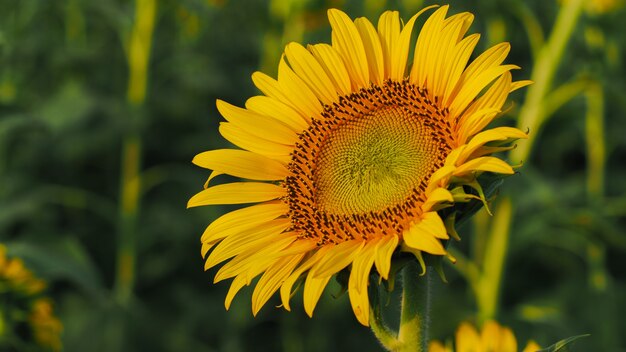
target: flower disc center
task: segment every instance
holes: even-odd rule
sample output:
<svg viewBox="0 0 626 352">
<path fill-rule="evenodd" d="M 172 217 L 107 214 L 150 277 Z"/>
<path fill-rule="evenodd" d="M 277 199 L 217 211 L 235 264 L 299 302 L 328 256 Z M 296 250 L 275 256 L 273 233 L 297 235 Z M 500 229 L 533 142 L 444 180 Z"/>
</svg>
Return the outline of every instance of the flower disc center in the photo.
<svg viewBox="0 0 626 352">
<path fill-rule="evenodd" d="M 418 116 L 400 107 L 394 106 L 383 107 L 347 121 L 329 134 L 320 147 L 313 178 L 316 189 L 315 199 L 320 209 L 333 214 L 351 214 L 381 211 L 388 207 L 402 203 L 413 191 L 423 179 L 427 178 L 434 165 L 438 160 L 438 144 L 431 136 L 431 129 L 423 125 Z"/>
<path fill-rule="evenodd" d="M 303 238 L 313 238 L 318 240 L 319 244 L 338 243 L 357 238 L 364 239 L 402 233 L 411 222 L 421 214 L 421 205 L 426 199 L 425 191 L 431 175 L 442 166 L 454 143 L 447 110 L 439 108 L 437 100 L 432 101 L 426 91 L 405 81 L 399 82 L 389 80 L 379 85 L 373 85 L 341 98 L 335 103 L 326 107 L 320 119 L 312 119 L 310 127 L 302 132 L 292 154 L 288 167 L 291 173 L 285 180 L 287 195 L 284 200 L 289 205 L 289 214 L 292 224 L 291 230 L 297 232 Z"/>
</svg>

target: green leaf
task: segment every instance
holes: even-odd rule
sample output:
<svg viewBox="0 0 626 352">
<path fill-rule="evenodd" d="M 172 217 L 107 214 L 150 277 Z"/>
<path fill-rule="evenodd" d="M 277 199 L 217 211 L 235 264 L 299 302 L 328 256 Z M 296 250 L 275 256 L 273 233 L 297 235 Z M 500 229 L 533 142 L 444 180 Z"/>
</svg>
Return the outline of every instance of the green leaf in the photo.
<svg viewBox="0 0 626 352">
<path fill-rule="evenodd" d="M 537 351 L 538 352 L 564 352 L 569 351 L 569 347 L 571 347 L 571 344 L 577 340 L 584 337 L 588 337 L 591 335 L 589 334 L 582 334 L 584 335 L 579 335 L 570 337 L 559 341 L 548 348 Z"/>
<path fill-rule="evenodd" d="M 98 299 L 104 298 L 105 292 L 105 288 L 101 277 L 85 248 L 80 242 L 73 238 L 69 237 L 61 237 L 53 243 L 49 242 L 45 243 L 35 243 L 28 241 L 20 241 L 10 242 L 6 244 L 9 254 L 20 257 L 30 264 L 32 269 L 45 278 L 55 280 L 68 280 Z"/>
</svg>

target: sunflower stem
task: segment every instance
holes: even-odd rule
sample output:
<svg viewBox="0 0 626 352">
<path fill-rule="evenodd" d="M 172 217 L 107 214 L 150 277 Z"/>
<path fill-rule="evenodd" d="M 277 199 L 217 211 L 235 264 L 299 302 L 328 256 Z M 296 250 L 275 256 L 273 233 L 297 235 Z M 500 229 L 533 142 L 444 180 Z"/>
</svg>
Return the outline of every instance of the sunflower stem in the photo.
<svg viewBox="0 0 626 352">
<path fill-rule="evenodd" d="M 370 328 L 383 347 L 389 351 L 393 351 L 398 345 L 398 341 L 396 337 L 396 333 L 389 328 L 385 323 L 382 314 L 380 300 L 378 296 L 378 287 L 376 287 L 372 295 L 372 305 L 370 308 Z"/>
<path fill-rule="evenodd" d="M 427 271 L 425 276 L 420 277 L 421 271 L 417 263 L 412 261 L 405 266 L 402 273 L 403 283 L 403 291 L 400 326 L 398 337 L 398 345 L 395 351 L 401 352 L 406 351 L 427 352 L 428 332 L 430 301 L 430 276 Z"/>
</svg>

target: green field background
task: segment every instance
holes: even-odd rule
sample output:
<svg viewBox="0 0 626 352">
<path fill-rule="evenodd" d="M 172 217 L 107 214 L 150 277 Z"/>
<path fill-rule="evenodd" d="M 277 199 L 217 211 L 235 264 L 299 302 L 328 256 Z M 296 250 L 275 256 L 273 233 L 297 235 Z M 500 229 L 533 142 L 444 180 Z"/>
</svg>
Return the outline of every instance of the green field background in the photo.
<svg viewBox="0 0 626 352">
<path fill-rule="evenodd" d="M 21 257 L 35 274 L 49 282 L 47 291 L 64 326 L 62 338 L 65 351 L 383 351 L 369 329 L 356 322 L 348 298 L 333 281 L 326 290 L 311 320 L 303 311 L 300 292 L 293 298 L 292 313 L 279 308 L 278 296 L 270 300 L 255 319 L 251 313 L 251 289 L 243 289 L 227 313 L 223 304 L 229 282 L 212 284 L 216 269 L 204 272 L 199 237 L 210 222 L 233 207 L 220 206 L 185 209 L 188 198 L 202 189 L 209 172 L 190 164 L 195 153 L 230 146 L 216 131 L 222 118 L 214 105 L 217 98 L 242 106 L 248 97 L 259 94 L 249 76 L 258 69 L 274 76 L 283 46 L 293 40 L 305 43 L 331 42 L 326 10 L 337 6 L 353 18 L 365 16 L 375 23 L 384 9 L 398 9 L 405 21 L 430 1 L 363 1 L 157 0 L 153 29 L 148 42 L 146 66 L 131 64 L 137 1 L 107 0 L 1 0 L 0 5 L 0 241 L 7 246 L 9 255 Z M 544 347 L 569 336 L 591 334 L 574 345 L 571 351 L 626 351 L 626 82 L 625 77 L 626 13 L 619 3 L 605 13 L 586 5 L 576 17 L 562 54 L 554 63 L 554 77 L 546 89 L 544 122 L 536 126 L 519 126 L 532 136 L 532 147 L 518 173 L 504 181 L 498 198 L 509 198 L 513 207 L 510 227 L 494 229 L 484 212 L 457 229 L 463 240 L 450 246 L 466 258 L 479 258 L 489 238 L 506 235 L 496 319 L 514 330 L 521 346 L 531 337 Z M 469 33 L 483 33 L 475 54 L 505 40 L 513 45 L 507 61 L 523 68 L 512 73 L 515 80 L 530 79 L 564 4 L 550 0 L 451 0 L 450 14 L 468 10 L 477 16 Z M 446 263 L 447 284 L 434 275 L 430 336 L 440 339 L 451 338 L 460 321 L 474 321 L 481 311 L 462 267 Z M 515 126 L 529 88 L 511 93 L 505 114 L 498 123 Z M 130 77 L 144 69 L 146 78 L 145 97 L 134 95 Z M 386 308 L 390 321 L 400 308 L 393 294 Z"/>
</svg>

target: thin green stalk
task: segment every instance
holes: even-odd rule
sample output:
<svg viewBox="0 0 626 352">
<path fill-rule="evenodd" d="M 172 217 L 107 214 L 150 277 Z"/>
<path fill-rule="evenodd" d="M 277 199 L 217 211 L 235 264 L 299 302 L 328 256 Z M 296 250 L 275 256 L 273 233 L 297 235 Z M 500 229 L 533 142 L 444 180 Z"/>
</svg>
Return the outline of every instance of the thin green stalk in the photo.
<svg viewBox="0 0 626 352">
<path fill-rule="evenodd" d="M 564 3 L 561 8 L 558 15 L 552 32 L 545 46 L 543 46 L 539 54 L 532 73 L 531 78 L 534 82 L 528 89 L 525 102 L 520 111 L 520 115 L 518 121 L 518 127 L 523 130 L 530 129 L 531 133 L 528 141 L 520 144 L 517 148 L 512 151 L 511 158 L 516 161 L 522 160 L 526 160 L 529 154 L 535 138 L 539 129 L 547 117 L 544 110 L 544 99 L 551 88 L 556 71 L 562 59 L 564 50 L 573 32 L 582 11 L 583 0 L 572 0 Z"/>
<path fill-rule="evenodd" d="M 512 203 L 510 197 L 504 197 L 498 204 L 495 210 L 491 230 L 487 241 L 481 275 L 476 286 L 476 292 L 478 307 L 478 319 L 481 324 L 487 320 L 495 318 L 497 311 L 502 275 L 503 270 L 507 253 L 510 230 L 510 225 L 512 217 Z"/>
<path fill-rule="evenodd" d="M 137 219 L 139 211 L 141 180 L 140 175 L 142 142 L 135 123 L 129 123 L 130 128 L 124 137 L 122 144 L 120 188 L 120 198 L 116 280 L 114 290 L 116 301 L 123 307 L 127 306 L 131 299 L 135 281 L 136 245 Z M 135 16 L 133 26 L 126 45 L 129 74 L 127 93 L 127 99 L 132 111 L 130 118 L 134 120 L 138 118 L 146 97 L 147 87 L 148 68 L 156 11 L 156 0 L 135 0 Z"/>
<path fill-rule="evenodd" d="M 132 295 L 135 279 L 136 226 L 139 209 L 139 193 L 141 181 L 139 176 L 140 170 L 141 141 L 138 135 L 132 133 L 127 135 L 123 143 L 122 150 L 122 168 L 121 175 L 120 196 L 121 202 L 119 210 L 119 234 L 117 252 L 117 272 L 115 290 L 115 294 L 117 302 L 124 306 L 128 304 Z"/>
<path fill-rule="evenodd" d="M 604 93 L 602 88 L 597 82 L 589 86 L 585 92 L 585 96 L 587 101 L 587 111 L 585 125 L 588 168 L 587 185 L 587 192 L 590 199 L 601 199 L 604 194 L 604 180 L 606 156 L 604 133 Z"/>
<path fill-rule="evenodd" d="M 430 276 L 427 271 L 425 276 L 420 276 L 421 270 L 416 262 L 412 261 L 405 266 L 402 273 L 403 285 L 403 291 L 400 326 L 398 336 L 398 348 L 394 351 L 403 352 L 427 352 L 430 300 Z"/>
</svg>

